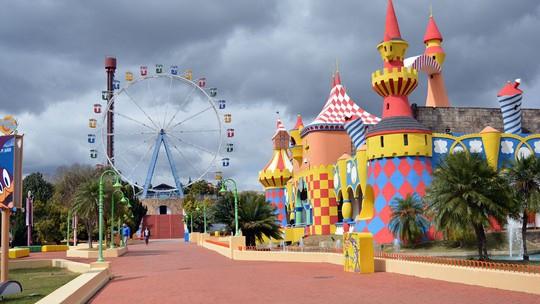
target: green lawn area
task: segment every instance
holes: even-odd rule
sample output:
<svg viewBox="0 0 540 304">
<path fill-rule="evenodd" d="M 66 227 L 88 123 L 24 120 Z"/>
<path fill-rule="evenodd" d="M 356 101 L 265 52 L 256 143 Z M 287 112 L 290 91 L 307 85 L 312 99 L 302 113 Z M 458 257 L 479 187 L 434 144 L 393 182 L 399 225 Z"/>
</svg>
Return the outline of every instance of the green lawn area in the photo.
<svg viewBox="0 0 540 304">
<path fill-rule="evenodd" d="M 61 268 L 45 267 L 47 268 L 23 269 L 10 270 L 9 275 L 9 279 L 19 281 L 22 285 L 23 289 L 23 293 L 6 297 L 4 299 L 1 303 L 19 304 L 34 303 L 45 296 L 78 276 L 79 274 L 71 272 L 65 269 Z"/>
</svg>

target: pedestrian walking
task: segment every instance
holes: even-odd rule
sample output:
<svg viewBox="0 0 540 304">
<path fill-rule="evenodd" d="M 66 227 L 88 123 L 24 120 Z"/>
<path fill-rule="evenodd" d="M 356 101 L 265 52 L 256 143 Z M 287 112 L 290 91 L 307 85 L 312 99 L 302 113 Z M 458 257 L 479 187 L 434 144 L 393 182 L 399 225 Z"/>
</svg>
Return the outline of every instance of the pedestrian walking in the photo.
<svg viewBox="0 0 540 304">
<path fill-rule="evenodd" d="M 148 227 L 146 227 L 143 233 L 145 241 L 145 244 L 148 245 L 150 234 L 150 229 L 149 231 Z"/>
<path fill-rule="evenodd" d="M 124 245 L 126 248 L 128 245 L 128 240 L 131 234 L 131 229 L 130 231 L 129 225 L 128 227 L 125 223 L 123 224 L 122 233 Z"/>
</svg>

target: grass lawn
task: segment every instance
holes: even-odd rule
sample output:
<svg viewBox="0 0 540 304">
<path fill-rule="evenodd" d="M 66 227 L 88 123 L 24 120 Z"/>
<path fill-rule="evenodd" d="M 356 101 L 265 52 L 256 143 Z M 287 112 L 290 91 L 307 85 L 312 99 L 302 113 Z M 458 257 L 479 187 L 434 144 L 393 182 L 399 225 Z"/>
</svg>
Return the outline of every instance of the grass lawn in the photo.
<svg viewBox="0 0 540 304">
<path fill-rule="evenodd" d="M 44 267 L 46 268 L 22 269 L 11 270 L 9 273 L 9 279 L 19 281 L 23 288 L 23 293 L 16 295 L 6 296 L 1 303 L 19 304 L 34 303 L 49 294 L 53 291 L 70 281 L 79 275 L 62 268 Z"/>
</svg>

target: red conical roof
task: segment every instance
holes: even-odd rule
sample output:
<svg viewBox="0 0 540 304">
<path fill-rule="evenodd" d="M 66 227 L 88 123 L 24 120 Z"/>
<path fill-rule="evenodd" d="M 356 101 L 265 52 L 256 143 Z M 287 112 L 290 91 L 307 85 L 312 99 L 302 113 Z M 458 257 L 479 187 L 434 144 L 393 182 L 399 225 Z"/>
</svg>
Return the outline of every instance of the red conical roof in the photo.
<svg viewBox="0 0 540 304">
<path fill-rule="evenodd" d="M 519 79 L 514 80 L 516 81 L 511 82 L 507 82 L 503 88 L 499 91 L 497 96 L 499 97 L 504 96 L 511 96 L 524 93 L 523 92 L 523 91 L 518 88 L 520 84 L 521 80 Z"/>
<path fill-rule="evenodd" d="M 443 39 L 442 36 L 437 26 L 433 17 L 434 16 L 430 16 L 424 37 L 424 43 L 428 42 L 427 41 L 436 39 L 441 41 L 442 43 Z"/>
<path fill-rule="evenodd" d="M 304 124 L 302 118 L 300 114 L 297 115 L 297 120 L 295 125 L 294 128 L 294 129 L 298 129 L 303 128 Z"/>
<path fill-rule="evenodd" d="M 388 0 L 387 12 L 386 17 L 385 30 L 384 37 L 384 41 L 388 41 L 392 39 L 401 39 L 401 36 L 398 23 L 393 5 L 392 0 Z"/>
</svg>

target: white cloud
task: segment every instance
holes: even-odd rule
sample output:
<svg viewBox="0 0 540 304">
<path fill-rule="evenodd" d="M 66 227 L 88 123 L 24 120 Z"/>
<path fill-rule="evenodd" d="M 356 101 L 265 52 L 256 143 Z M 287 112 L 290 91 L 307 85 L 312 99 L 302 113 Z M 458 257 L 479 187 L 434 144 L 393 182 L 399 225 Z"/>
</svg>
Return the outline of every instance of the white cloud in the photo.
<svg viewBox="0 0 540 304">
<path fill-rule="evenodd" d="M 483 150 L 482 145 L 482 141 L 478 140 L 471 140 L 469 143 L 469 151 L 472 153 L 481 153 Z"/>
<path fill-rule="evenodd" d="M 440 154 L 444 154 L 448 152 L 447 143 L 448 145 L 447 141 L 443 140 L 435 140 L 434 143 L 434 152 Z"/>
<path fill-rule="evenodd" d="M 501 152 L 504 154 L 510 154 L 514 153 L 514 146 L 513 148 L 514 143 L 512 141 L 504 140 L 501 143 Z"/>
</svg>

